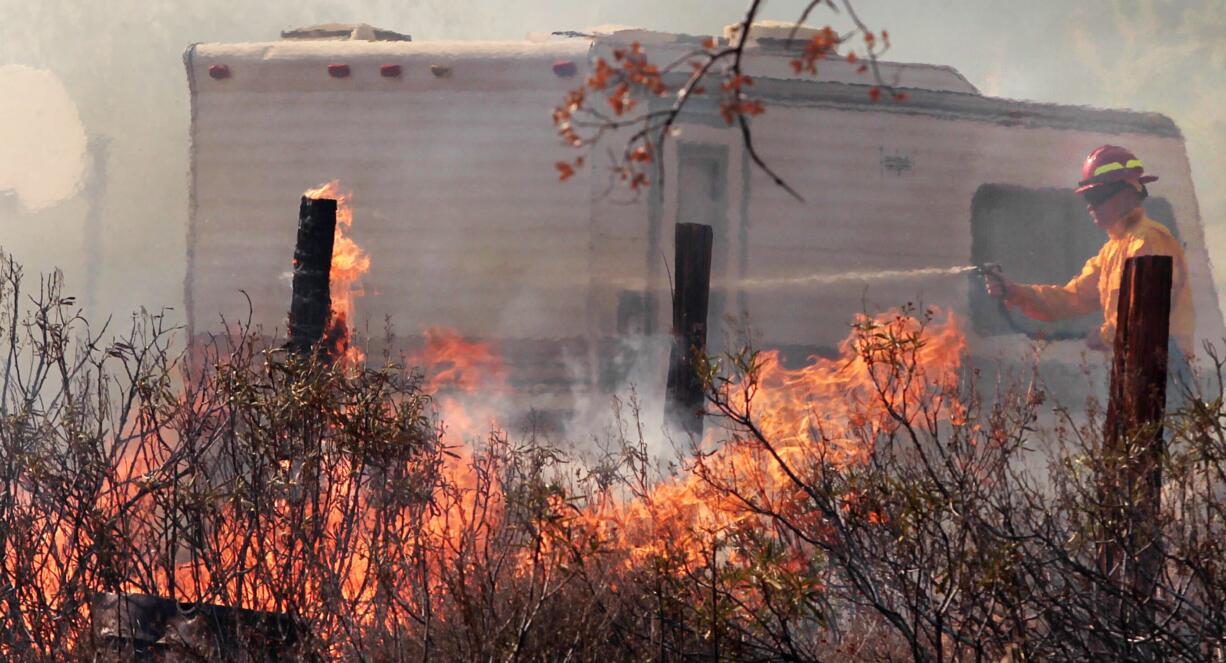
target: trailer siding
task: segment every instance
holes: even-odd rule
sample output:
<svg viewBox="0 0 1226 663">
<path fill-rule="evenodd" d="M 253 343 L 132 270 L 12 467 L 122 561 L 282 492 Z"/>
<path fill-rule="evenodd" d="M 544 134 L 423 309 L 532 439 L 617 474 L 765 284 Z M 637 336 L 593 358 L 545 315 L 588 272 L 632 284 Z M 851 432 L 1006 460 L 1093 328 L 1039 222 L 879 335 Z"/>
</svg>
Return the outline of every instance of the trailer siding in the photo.
<svg viewBox="0 0 1226 663">
<path fill-rule="evenodd" d="M 355 80 L 330 80 L 320 64 L 338 56 L 248 61 L 233 64 L 233 81 L 212 81 L 205 72 L 211 61 L 231 59 L 225 54 L 200 56 L 191 68 L 199 94 L 193 98 L 193 173 L 196 203 L 192 221 L 192 264 L 188 272 L 193 330 L 206 330 L 217 315 L 241 319 L 247 306 L 240 289 L 251 297 L 256 321 L 268 328 L 282 326 L 289 295 L 288 269 L 293 242 L 293 199 L 306 189 L 336 178 L 353 196 L 353 238 L 370 254 L 374 267 L 362 282 L 366 294 L 358 301 L 358 323 L 379 330 L 386 316 L 400 333 L 413 334 L 426 326 L 443 325 L 473 336 L 487 336 L 492 328 L 509 337 L 539 337 L 539 321 L 550 320 L 550 335 L 581 336 L 586 330 L 589 230 L 588 203 L 582 185 L 559 186 L 552 162 L 568 155 L 558 145 L 549 122 L 549 102 L 571 83 L 552 76 L 550 66 L 556 57 L 577 55 L 571 49 L 503 60 L 448 60 L 456 71 L 452 79 L 436 79 L 425 64 L 440 59 L 423 55 L 404 81 L 361 80 L 381 59 L 369 55 L 352 66 Z"/>
<path fill-rule="evenodd" d="M 755 139 L 760 149 L 808 202 L 800 206 L 759 171 L 751 173 L 750 215 L 753 219 L 748 273 L 755 277 L 782 277 L 799 274 L 966 265 L 970 260 L 970 207 L 975 192 L 982 184 L 1005 183 L 1023 187 L 1069 189 L 1077 177 L 1076 166 L 1088 151 L 1106 142 L 1124 142 L 1144 157 L 1148 171 L 1164 176 L 1150 191 L 1172 203 L 1187 253 L 1201 338 L 1221 338 L 1223 328 L 1182 139 L 1175 135 L 1140 134 L 1120 135 L 1041 127 L 1015 127 L 934 116 L 822 109 L 772 108 L 755 125 Z M 846 334 L 847 319 L 865 307 L 882 307 L 920 301 L 966 313 L 966 279 L 927 280 L 922 282 L 863 283 L 749 295 L 751 318 L 762 323 L 768 337 L 782 344 L 810 343 L 827 346 Z M 882 166 L 884 156 L 904 156 L 911 168 L 898 174 Z"/>
<path fill-rule="evenodd" d="M 749 61 L 769 110 L 752 121 L 757 148 L 804 198 L 800 204 L 750 163 L 737 132 L 724 126 L 710 102 L 695 103 L 663 157 L 664 180 L 634 196 L 615 186 L 600 154 L 569 183 L 559 184 L 552 163 L 576 154 L 558 143 L 548 113 L 567 90 L 581 84 L 591 48 L 600 53 L 614 43 L 577 39 L 538 45 L 461 43 L 352 43 L 216 45 L 194 47 L 186 56 L 192 92 L 192 194 L 187 292 L 189 325 L 196 334 L 212 329 L 219 316 L 242 319 L 250 296 L 256 322 L 267 329 L 284 327 L 297 200 L 302 191 L 335 178 L 354 195 L 354 237 L 373 259 L 358 306 L 358 324 L 378 334 L 386 318 L 405 337 L 431 326 L 448 326 L 467 336 L 500 340 L 522 367 L 512 380 L 526 391 L 565 390 L 574 379 L 596 381 L 606 346 L 627 327 L 667 333 L 672 226 L 678 219 L 678 155 L 684 145 L 725 149 L 726 211 L 718 224 L 713 299 L 727 316 L 747 314 L 762 345 L 827 351 L 844 338 L 853 315 L 910 302 L 943 306 L 967 318 L 969 278 L 853 283 L 766 291 L 729 287 L 734 279 L 957 266 L 971 261 L 971 200 L 982 184 L 1070 189 L 1086 152 L 1105 142 L 1129 144 L 1161 178 L 1150 190 L 1171 203 L 1188 256 L 1200 339 L 1226 338 L 1182 136 L 1170 120 L 1160 115 L 1037 104 L 981 97 L 955 73 L 932 67 L 917 67 L 915 81 L 941 90 L 911 89 L 912 102 L 872 104 L 852 73 L 836 68 L 828 81 L 786 80 L 786 63 L 775 56 Z M 976 339 L 967 324 L 971 354 L 989 354 L 1030 343 L 1025 337 Z M 558 59 L 577 62 L 578 76 L 558 78 L 551 67 Z M 386 61 L 403 65 L 401 79 L 382 79 L 377 67 Z M 217 82 L 207 75 L 213 63 L 227 63 L 234 76 Z M 326 64 L 350 63 L 350 78 L 330 79 Z M 430 74 L 432 63 L 452 68 L 450 78 Z M 624 143 L 628 130 L 604 137 L 608 145 Z"/>
</svg>

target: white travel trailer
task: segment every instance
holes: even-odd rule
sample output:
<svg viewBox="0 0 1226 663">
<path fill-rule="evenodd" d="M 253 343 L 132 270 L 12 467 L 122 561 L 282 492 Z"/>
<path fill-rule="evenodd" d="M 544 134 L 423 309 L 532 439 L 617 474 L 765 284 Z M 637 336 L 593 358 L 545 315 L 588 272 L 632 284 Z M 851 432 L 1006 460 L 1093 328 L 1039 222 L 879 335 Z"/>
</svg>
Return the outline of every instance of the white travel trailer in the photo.
<svg viewBox="0 0 1226 663">
<path fill-rule="evenodd" d="M 1023 102 L 983 96 L 955 70 L 940 66 L 887 64 L 882 73 L 910 95 L 904 103 L 870 101 L 867 79 L 845 63 L 823 63 L 817 77 L 793 74 L 785 41 L 765 29 L 753 38 L 745 67 L 768 111 L 752 120 L 756 147 L 805 199 L 798 203 L 749 162 L 738 131 L 723 124 L 712 101 L 694 100 L 663 158 L 664 181 L 636 199 L 608 188 L 608 164 L 597 158 L 568 182 L 560 183 L 551 164 L 576 155 L 560 144 L 549 116 L 566 91 L 580 85 L 594 57 L 637 40 L 657 62 L 691 50 L 702 38 L 632 30 L 559 34 L 518 42 L 411 41 L 359 26 L 351 39 L 286 39 L 270 43 L 192 45 L 185 55 L 191 98 L 191 192 L 186 299 L 192 333 L 206 333 L 221 318 L 245 315 L 249 293 L 257 323 L 283 329 L 290 296 L 289 267 L 295 236 L 298 195 L 333 178 L 353 192 L 355 238 L 373 258 L 358 311 L 376 337 L 387 319 L 403 338 L 433 325 L 453 328 L 468 337 L 497 341 L 513 366 L 512 382 L 544 398 L 616 382 L 620 369 L 609 359 L 626 335 L 667 331 L 669 273 L 674 222 L 709 223 L 715 234 L 711 323 L 745 314 L 761 347 L 778 347 L 794 361 L 835 348 L 856 312 L 916 301 L 952 309 L 963 319 L 972 360 L 1018 360 L 1035 337 L 1049 339 L 1045 365 L 1057 381 L 1076 371 L 1093 319 L 1046 325 L 1004 316 L 971 277 L 815 282 L 791 287 L 751 288 L 745 280 L 942 267 L 997 261 L 1019 281 L 1064 282 L 1103 241 L 1072 190 L 1085 154 L 1104 142 L 1129 146 L 1161 180 L 1151 187 L 1150 214 L 1173 228 L 1187 249 L 1200 339 L 1226 337 L 1183 138 L 1171 119 L 1158 114 Z"/>
</svg>

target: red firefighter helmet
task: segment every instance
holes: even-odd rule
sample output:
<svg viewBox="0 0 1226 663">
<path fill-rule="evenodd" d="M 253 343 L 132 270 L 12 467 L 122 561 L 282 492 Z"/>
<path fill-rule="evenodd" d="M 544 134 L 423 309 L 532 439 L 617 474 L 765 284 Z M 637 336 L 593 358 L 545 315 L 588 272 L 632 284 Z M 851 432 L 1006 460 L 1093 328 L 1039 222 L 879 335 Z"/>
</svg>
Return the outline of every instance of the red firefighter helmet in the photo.
<svg viewBox="0 0 1226 663">
<path fill-rule="evenodd" d="M 1141 160 L 1131 151 L 1123 147 L 1112 145 L 1103 145 L 1090 153 L 1085 160 L 1082 171 L 1082 178 L 1075 192 L 1079 194 L 1106 184 L 1122 181 L 1131 181 L 1141 184 L 1157 181 L 1158 177 L 1144 175 L 1144 170 Z"/>
</svg>

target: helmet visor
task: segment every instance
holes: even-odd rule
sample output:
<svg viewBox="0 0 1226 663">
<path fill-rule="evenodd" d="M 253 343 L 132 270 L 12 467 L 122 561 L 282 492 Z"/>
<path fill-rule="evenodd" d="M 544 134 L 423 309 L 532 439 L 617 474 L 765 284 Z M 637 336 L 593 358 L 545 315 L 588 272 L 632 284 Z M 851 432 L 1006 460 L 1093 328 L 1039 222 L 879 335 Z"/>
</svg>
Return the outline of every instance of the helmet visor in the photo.
<svg viewBox="0 0 1226 663">
<path fill-rule="evenodd" d="M 1118 181 L 1095 187 L 1085 190 L 1082 194 L 1089 205 L 1093 207 L 1098 207 L 1117 194 L 1122 191 L 1132 187 L 1131 183 L 1124 181 Z"/>
</svg>

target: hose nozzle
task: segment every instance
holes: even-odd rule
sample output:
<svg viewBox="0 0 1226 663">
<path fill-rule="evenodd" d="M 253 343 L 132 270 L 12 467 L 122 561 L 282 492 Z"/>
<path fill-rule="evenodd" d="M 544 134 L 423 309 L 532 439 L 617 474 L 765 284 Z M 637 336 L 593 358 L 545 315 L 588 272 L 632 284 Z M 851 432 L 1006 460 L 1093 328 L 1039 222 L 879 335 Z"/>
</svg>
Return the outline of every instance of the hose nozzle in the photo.
<svg viewBox="0 0 1226 663">
<path fill-rule="evenodd" d="M 998 279 L 1003 273 L 1003 269 L 1000 264 L 992 262 L 987 262 L 974 265 L 975 271 L 979 275 Z"/>
<path fill-rule="evenodd" d="M 1000 264 L 991 262 L 987 262 L 974 265 L 976 273 L 986 279 L 991 279 L 1000 289 L 1003 294 L 1005 289 L 1005 281 L 1003 275 L 1003 268 Z"/>
</svg>

